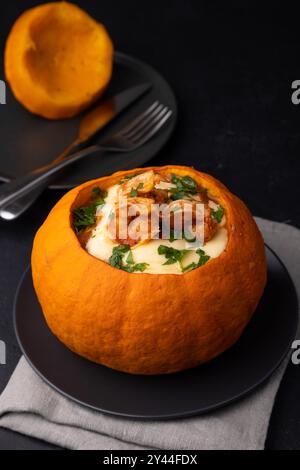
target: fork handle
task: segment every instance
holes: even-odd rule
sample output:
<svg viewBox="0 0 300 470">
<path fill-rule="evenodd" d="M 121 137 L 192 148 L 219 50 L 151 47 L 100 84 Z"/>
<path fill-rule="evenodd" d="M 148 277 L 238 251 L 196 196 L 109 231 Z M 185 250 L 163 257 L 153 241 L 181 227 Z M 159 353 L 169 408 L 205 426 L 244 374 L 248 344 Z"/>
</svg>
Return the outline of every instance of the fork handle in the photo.
<svg viewBox="0 0 300 470">
<path fill-rule="evenodd" d="M 41 187 L 55 175 L 63 169 L 75 162 L 91 154 L 101 150 L 100 146 L 93 145 L 71 155 L 60 161 L 55 161 L 16 179 L 8 183 L 5 183 L 0 186 L 0 210 L 4 209 L 7 204 L 15 202 L 16 200 Z"/>
</svg>

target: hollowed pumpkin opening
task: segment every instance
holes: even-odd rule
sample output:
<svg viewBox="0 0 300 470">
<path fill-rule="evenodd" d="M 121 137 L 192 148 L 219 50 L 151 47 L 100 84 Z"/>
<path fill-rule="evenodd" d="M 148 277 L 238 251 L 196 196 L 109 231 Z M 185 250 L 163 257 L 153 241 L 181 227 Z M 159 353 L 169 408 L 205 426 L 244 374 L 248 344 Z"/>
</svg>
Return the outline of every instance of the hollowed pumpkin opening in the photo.
<svg viewBox="0 0 300 470">
<path fill-rule="evenodd" d="M 70 222 L 83 248 L 91 255 L 117 268 L 131 273 L 136 272 L 148 274 L 184 274 L 191 270 L 196 269 L 222 254 L 226 247 L 228 239 L 228 231 L 225 208 L 209 193 L 207 188 L 187 174 L 152 170 L 140 172 L 110 184 L 95 185 L 82 189 L 77 196 L 71 209 Z"/>
</svg>

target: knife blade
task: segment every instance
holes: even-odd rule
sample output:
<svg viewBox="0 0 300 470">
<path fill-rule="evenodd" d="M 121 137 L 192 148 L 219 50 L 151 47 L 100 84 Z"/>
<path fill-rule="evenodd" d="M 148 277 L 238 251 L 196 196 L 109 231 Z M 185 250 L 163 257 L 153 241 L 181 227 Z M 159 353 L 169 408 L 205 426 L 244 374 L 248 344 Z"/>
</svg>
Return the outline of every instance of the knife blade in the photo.
<svg viewBox="0 0 300 470">
<path fill-rule="evenodd" d="M 87 113 L 80 122 L 78 133 L 76 138 L 64 151 L 58 158 L 60 159 L 82 148 L 83 145 L 89 141 L 101 130 L 109 123 L 123 112 L 127 108 L 139 99 L 151 89 L 152 85 L 148 83 L 134 86 L 119 93 L 100 104 Z"/>
</svg>

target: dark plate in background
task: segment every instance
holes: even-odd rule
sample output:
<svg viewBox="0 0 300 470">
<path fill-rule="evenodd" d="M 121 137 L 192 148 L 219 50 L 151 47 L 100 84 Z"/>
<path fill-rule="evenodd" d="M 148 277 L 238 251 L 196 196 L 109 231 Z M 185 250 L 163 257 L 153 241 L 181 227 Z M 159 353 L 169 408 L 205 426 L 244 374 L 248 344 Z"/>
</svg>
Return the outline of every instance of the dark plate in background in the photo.
<svg viewBox="0 0 300 470">
<path fill-rule="evenodd" d="M 100 100 L 103 101 L 108 97 L 136 84 L 147 82 L 152 84 L 152 90 L 131 106 L 101 133 L 101 138 L 118 129 L 154 101 L 158 100 L 169 107 L 173 112 L 173 116 L 166 126 L 152 139 L 138 150 L 128 153 L 112 153 L 90 156 L 79 162 L 63 173 L 50 187 L 63 189 L 75 186 L 87 180 L 107 175 L 123 169 L 129 169 L 141 166 L 155 155 L 167 141 L 173 131 L 176 122 L 177 112 L 176 100 L 173 91 L 163 77 L 154 69 L 148 65 L 136 59 L 121 53 L 116 53 L 114 61 L 114 71 L 112 80 L 106 93 Z M 72 119 L 57 121 L 50 121 L 33 115 L 27 111 L 16 101 L 7 86 L 8 93 L 6 106 L 0 106 L 0 138 L 1 142 L 0 163 L 0 181 L 6 181 L 13 177 L 17 177 L 53 160 L 57 156 L 74 140 L 81 116 Z M 101 139 L 97 139 L 100 144 Z"/>
<path fill-rule="evenodd" d="M 288 273 L 279 258 L 267 247 L 268 281 L 264 294 L 252 319 L 239 341 L 229 350 L 214 360 L 198 367 L 180 373 L 161 376 L 137 376 L 115 371 L 84 359 L 68 350 L 48 329 L 33 289 L 30 269 L 26 272 L 20 284 L 16 297 L 14 311 L 16 333 L 21 349 L 29 362 L 35 370 L 46 382 L 64 395 L 84 405 L 106 413 L 131 418 L 154 419 L 166 419 L 186 417 L 203 413 L 228 404 L 250 392 L 266 380 L 278 366 L 289 351 L 292 340 L 295 338 L 298 319 L 298 309 L 296 292 Z"/>
</svg>

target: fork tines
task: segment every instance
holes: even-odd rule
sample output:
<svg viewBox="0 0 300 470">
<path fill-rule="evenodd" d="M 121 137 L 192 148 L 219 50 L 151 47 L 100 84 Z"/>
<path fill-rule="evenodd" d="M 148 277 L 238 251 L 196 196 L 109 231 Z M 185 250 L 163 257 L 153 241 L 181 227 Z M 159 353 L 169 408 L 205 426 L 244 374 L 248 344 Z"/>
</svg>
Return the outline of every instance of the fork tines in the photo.
<svg viewBox="0 0 300 470">
<path fill-rule="evenodd" d="M 165 124 L 172 115 L 172 111 L 166 106 L 162 104 L 157 101 L 155 101 L 143 112 L 138 116 L 127 126 L 121 130 L 120 135 L 122 137 L 136 145 L 141 145 L 151 138 L 155 133 L 159 131 L 161 127 Z"/>
</svg>

